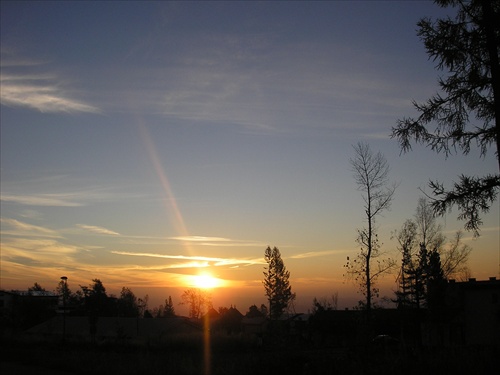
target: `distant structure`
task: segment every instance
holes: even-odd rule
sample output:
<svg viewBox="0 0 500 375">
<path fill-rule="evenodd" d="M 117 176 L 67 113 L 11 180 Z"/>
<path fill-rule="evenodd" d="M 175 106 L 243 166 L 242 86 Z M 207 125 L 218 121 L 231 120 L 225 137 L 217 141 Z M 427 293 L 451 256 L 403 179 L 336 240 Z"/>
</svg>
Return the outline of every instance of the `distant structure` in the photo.
<svg viewBox="0 0 500 375">
<path fill-rule="evenodd" d="M 10 291 L 0 290 L 0 313 L 1 323 L 0 328 L 3 333 L 14 333 L 26 329 L 42 322 L 56 315 L 59 302 L 59 296 L 53 292 L 45 291 L 22 291 L 14 290 Z"/>
<path fill-rule="evenodd" d="M 457 282 L 453 280 L 449 280 L 446 290 L 444 316 L 438 322 L 428 321 L 423 330 L 423 343 L 427 345 L 443 345 L 447 346 L 460 345 L 485 345 L 500 346 L 500 281 L 491 276 L 488 280 L 479 281 L 472 277 L 467 282 Z"/>
<path fill-rule="evenodd" d="M 0 290 L 0 316 L 9 316 L 17 310 L 17 308 L 27 303 L 34 304 L 41 307 L 51 308 L 55 311 L 57 308 L 59 300 L 59 296 L 53 292 L 47 291 L 24 291 L 14 290 L 10 291 Z"/>
</svg>

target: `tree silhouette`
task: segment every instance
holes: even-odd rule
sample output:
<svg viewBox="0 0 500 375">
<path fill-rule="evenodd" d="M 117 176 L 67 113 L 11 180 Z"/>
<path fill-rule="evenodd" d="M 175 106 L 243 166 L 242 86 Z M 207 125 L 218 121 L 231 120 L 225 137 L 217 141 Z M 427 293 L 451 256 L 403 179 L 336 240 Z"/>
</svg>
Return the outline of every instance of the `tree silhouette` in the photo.
<svg viewBox="0 0 500 375">
<path fill-rule="evenodd" d="M 139 317 L 139 309 L 138 300 L 132 290 L 124 286 L 121 291 L 120 296 L 117 302 L 118 315 L 126 317 Z"/>
<path fill-rule="evenodd" d="M 448 279 L 457 278 L 465 282 L 469 278 L 470 270 L 467 264 L 472 248 L 468 245 L 462 242 L 463 233 L 461 231 L 457 231 L 447 247 L 440 252 L 440 257 L 444 279 Z"/>
<path fill-rule="evenodd" d="M 415 293 L 415 287 L 414 283 L 417 266 L 414 257 L 414 253 L 417 243 L 417 228 L 416 223 L 412 220 L 406 220 L 400 230 L 395 232 L 394 236 L 398 243 L 398 249 L 401 253 L 402 258 L 401 263 L 401 267 L 397 278 L 398 290 L 395 292 L 396 296 L 396 301 L 398 308 L 408 308 L 413 307 L 413 297 Z"/>
<path fill-rule="evenodd" d="M 454 0 L 437 0 L 436 3 L 443 7 L 458 7 L 455 19 L 439 19 L 434 22 L 427 18 L 420 20 L 418 34 L 423 41 L 429 57 L 438 62 L 437 69 L 450 71 L 448 77 L 439 79 L 439 86 L 445 95 L 437 94 L 422 104 L 413 102 L 414 106 L 420 114 L 417 118 L 404 118 L 398 121 L 397 126 L 392 128 L 392 137 L 397 139 L 403 152 L 411 150 L 411 141 L 426 145 L 438 153 L 443 152 L 447 157 L 458 149 L 465 155 L 469 153 L 473 144 L 477 145 L 483 158 L 490 147 L 496 147 L 496 153 L 500 169 L 500 68 L 499 59 L 500 37 L 500 2 L 485 0 L 460 1 Z M 488 212 L 491 206 L 496 199 L 500 188 L 500 174 L 487 174 L 482 177 L 460 175 L 460 181 L 449 190 L 441 183 L 437 181 L 428 182 L 434 194 L 432 205 L 435 213 L 442 215 L 456 205 L 460 212 L 458 218 L 465 221 L 465 228 L 472 231 L 476 237 L 482 224 L 480 214 Z M 435 128 L 431 129 L 431 124 L 435 124 Z"/>
<path fill-rule="evenodd" d="M 110 303 L 108 295 L 106 293 L 106 289 L 100 279 L 93 279 L 92 282 L 94 283 L 87 286 L 80 286 L 82 292 L 84 308 L 89 316 L 107 316 L 112 315 Z"/>
<path fill-rule="evenodd" d="M 72 293 L 68 285 L 67 280 L 60 280 L 56 288 L 56 292 L 66 303 L 72 299 Z"/>
<path fill-rule="evenodd" d="M 33 286 L 28 288 L 28 293 L 37 292 L 44 292 L 47 290 L 40 285 L 36 281 Z"/>
<path fill-rule="evenodd" d="M 166 301 L 165 300 L 165 305 L 163 315 L 165 317 L 170 317 L 175 316 L 175 309 L 172 300 L 171 296 L 170 295 Z"/>
<path fill-rule="evenodd" d="M 252 318 L 265 317 L 264 313 L 254 304 L 249 307 L 249 309 L 245 315 L 245 317 L 250 318 Z"/>
<path fill-rule="evenodd" d="M 436 250 L 432 250 L 429 254 L 427 274 L 427 293 L 426 298 L 427 306 L 432 313 L 437 313 L 444 306 L 446 282 L 443 271 L 439 252 Z"/>
<path fill-rule="evenodd" d="M 362 308 L 366 309 L 368 320 L 373 306 L 373 299 L 378 296 L 378 289 L 375 285 L 376 281 L 380 276 L 394 268 L 395 262 L 389 258 L 381 259 L 380 245 L 377 234 L 376 219 L 381 213 L 389 208 L 397 186 L 394 184 L 389 187 L 389 167 L 385 158 L 380 152 L 373 154 L 368 145 L 363 143 L 359 143 L 354 147 L 355 157 L 350 160 L 358 190 L 363 191 L 364 209 L 367 226 L 358 230 L 357 242 L 362 247 L 356 258 L 352 260 L 348 259 L 345 267 L 347 276 L 352 278 L 359 283 L 360 290 L 365 297 L 365 301 L 360 301 Z"/>
<path fill-rule="evenodd" d="M 333 294 L 332 294 L 330 298 L 324 297 L 316 298 L 315 296 L 313 299 L 312 307 L 310 311 L 310 313 L 314 315 L 314 314 L 321 313 L 325 311 L 330 311 L 337 310 L 338 304 L 338 293 L 337 292 Z"/>
<path fill-rule="evenodd" d="M 436 222 L 436 218 L 431 208 L 428 203 L 426 198 L 419 198 L 415 215 L 415 220 L 417 227 L 417 234 L 419 241 L 419 251 L 417 252 L 416 267 L 413 274 L 414 290 L 414 296 L 416 307 L 419 308 L 427 304 L 429 272 L 429 263 L 432 255 L 435 259 L 435 253 L 440 252 L 445 242 L 445 238 L 442 232 L 442 227 Z"/>
<path fill-rule="evenodd" d="M 425 198 L 420 198 L 418 204 L 414 220 L 406 220 L 401 229 L 395 232 L 394 236 L 398 242 L 398 248 L 402 255 L 402 263 L 398 278 L 398 290 L 396 294 L 398 306 L 405 307 L 420 308 L 428 305 L 429 295 L 428 286 L 432 283 L 441 285 L 442 281 L 450 277 L 464 274 L 468 272 L 467 262 L 471 247 L 461 242 L 462 235 L 459 230 L 450 243 L 446 245 L 446 238 L 442 233 L 442 227 L 436 221 L 431 208 Z M 434 282 L 431 280 L 439 280 Z"/>
<path fill-rule="evenodd" d="M 200 289 L 194 288 L 190 288 L 192 289 L 185 290 L 181 296 L 182 301 L 181 304 L 187 304 L 189 308 L 189 317 L 199 319 L 207 307 L 211 307 L 211 300 L 210 296 L 207 292 Z"/>
<path fill-rule="evenodd" d="M 265 259 L 268 265 L 267 270 L 263 272 L 265 277 L 263 282 L 265 289 L 265 293 L 269 302 L 269 310 L 271 320 L 277 319 L 281 316 L 291 301 L 295 298 L 295 294 L 291 290 L 289 279 L 290 273 L 287 271 L 278 248 L 274 247 L 272 250 L 269 246 L 265 251 Z"/>
</svg>

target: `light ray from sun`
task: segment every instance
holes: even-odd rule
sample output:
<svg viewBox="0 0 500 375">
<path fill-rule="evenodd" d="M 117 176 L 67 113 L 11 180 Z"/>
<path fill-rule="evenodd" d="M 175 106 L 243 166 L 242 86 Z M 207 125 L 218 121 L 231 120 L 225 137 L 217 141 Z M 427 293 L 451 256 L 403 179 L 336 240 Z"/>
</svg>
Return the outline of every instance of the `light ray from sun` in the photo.
<svg viewBox="0 0 500 375">
<path fill-rule="evenodd" d="M 158 156 L 158 153 L 155 145 L 145 125 L 139 120 L 139 128 L 151 161 L 159 179 L 166 197 L 167 198 L 165 205 L 168 213 L 173 216 L 173 224 L 179 236 L 184 237 L 190 237 L 184 219 L 178 206 L 176 198 L 172 190 L 171 185 L 166 172 Z M 190 245 L 186 240 L 183 243 L 189 254 L 192 254 Z"/>
</svg>

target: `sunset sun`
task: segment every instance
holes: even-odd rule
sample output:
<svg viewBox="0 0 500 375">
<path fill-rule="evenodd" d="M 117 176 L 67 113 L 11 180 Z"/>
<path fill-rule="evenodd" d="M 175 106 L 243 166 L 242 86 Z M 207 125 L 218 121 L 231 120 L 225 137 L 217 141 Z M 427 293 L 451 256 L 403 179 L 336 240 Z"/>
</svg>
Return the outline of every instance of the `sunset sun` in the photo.
<svg viewBox="0 0 500 375">
<path fill-rule="evenodd" d="M 222 280 L 219 279 L 207 273 L 206 273 L 194 276 L 193 277 L 193 284 L 196 288 L 205 289 L 210 289 L 222 286 Z"/>
</svg>

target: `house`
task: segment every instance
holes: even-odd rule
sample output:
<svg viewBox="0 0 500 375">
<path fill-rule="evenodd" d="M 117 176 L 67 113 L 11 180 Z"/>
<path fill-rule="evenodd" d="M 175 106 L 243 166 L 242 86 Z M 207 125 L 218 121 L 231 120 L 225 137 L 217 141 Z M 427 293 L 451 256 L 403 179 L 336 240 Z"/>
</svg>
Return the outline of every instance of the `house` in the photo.
<svg viewBox="0 0 500 375">
<path fill-rule="evenodd" d="M 422 333 L 423 343 L 427 345 L 476 345 L 500 346 L 500 281 L 491 276 L 488 280 L 477 281 L 474 277 L 465 282 L 449 281 L 445 293 L 445 308 L 436 319 L 430 319 L 424 324 Z"/>
<path fill-rule="evenodd" d="M 58 295 L 49 291 L 20 291 L 16 290 L 8 291 L 0 290 L 0 316 L 8 316 L 20 308 L 23 304 L 29 304 L 33 307 L 41 307 L 51 309 L 55 311 L 57 307 L 59 299 Z"/>
<path fill-rule="evenodd" d="M 470 278 L 468 282 L 450 282 L 449 287 L 448 296 L 452 299 L 453 307 L 458 308 L 459 314 L 456 320 L 459 333 L 451 336 L 455 337 L 461 334 L 461 338 L 465 344 L 474 345 L 500 345 L 500 280 L 490 276 L 489 280 L 479 281 Z"/>
<path fill-rule="evenodd" d="M 45 291 L 8 291 L 0 290 L 0 316 L 4 322 L 10 322 L 8 327 L 2 327 L 15 332 L 35 325 L 56 315 L 56 311 L 58 306 L 59 296 L 53 292 Z"/>
<path fill-rule="evenodd" d="M 250 336 L 262 337 L 267 330 L 268 320 L 263 316 L 259 317 L 242 317 L 242 328 L 244 333 Z"/>
<path fill-rule="evenodd" d="M 201 321 L 204 322 L 208 323 L 209 326 L 211 326 L 215 323 L 220 319 L 220 314 L 212 307 L 210 308 L 209 308 L 207 312 L 201 317 Z"/>
</svg>

